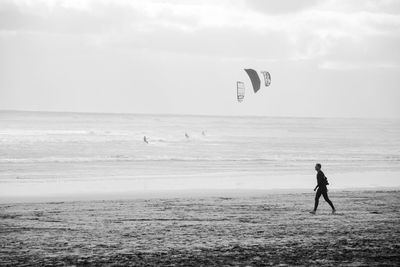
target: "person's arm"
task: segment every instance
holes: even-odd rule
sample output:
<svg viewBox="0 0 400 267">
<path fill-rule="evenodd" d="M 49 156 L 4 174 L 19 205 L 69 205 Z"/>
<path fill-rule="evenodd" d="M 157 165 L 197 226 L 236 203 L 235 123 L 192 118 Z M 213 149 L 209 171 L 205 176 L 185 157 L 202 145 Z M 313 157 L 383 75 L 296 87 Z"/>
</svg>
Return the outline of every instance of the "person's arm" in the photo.
<svg viewBox="0 0 400 267">
<path fill-rule="evenodd" d="M 319 186 L 318 183 L 317 185 L 314 189 L 315 192 Z"/>
</svg>

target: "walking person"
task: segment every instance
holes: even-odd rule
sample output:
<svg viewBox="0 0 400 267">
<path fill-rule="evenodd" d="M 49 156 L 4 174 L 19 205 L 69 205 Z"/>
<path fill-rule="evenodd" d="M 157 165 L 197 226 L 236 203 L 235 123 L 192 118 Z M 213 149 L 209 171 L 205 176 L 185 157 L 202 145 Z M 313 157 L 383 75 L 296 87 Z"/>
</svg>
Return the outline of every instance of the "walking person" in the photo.
<svg viewBox="0 0 400 267">
<path fill-rule="evenodd" d="M 328 192 L 327 185 L 329 184 L 326 177 L 322 171 L 321 172 L 321 167 L 322 167 L 320 163 L 315 164 L 315 169 L 317 172 L 317 185 L 314 189 L 315 192 L 317 190 L 315 197 L 315 203 L 313 211 L 309 212 L 312 214 L 315 214 L 318 207 L 319 201 L 320 196 L 322 195 L 327 203 L 331 206 L 333 215 L 336 211 L 332 202 L 331 201 L 328 196 Z"/>
</svg>

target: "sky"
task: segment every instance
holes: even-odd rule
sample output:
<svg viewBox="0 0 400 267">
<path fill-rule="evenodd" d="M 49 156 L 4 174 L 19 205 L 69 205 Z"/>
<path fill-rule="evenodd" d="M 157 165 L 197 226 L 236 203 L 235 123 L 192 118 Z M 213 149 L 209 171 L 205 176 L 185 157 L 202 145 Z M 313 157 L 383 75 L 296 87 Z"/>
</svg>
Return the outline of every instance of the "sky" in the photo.
<svg viewBox="0 0 400 267">
<path fill-rule="evenodd" d="M 114 1 L 102 0 L 0 0 L 0 110 L 16 110 L 172 114 L 284 116 L 315 117 L 381 117 L 400 118 L 400 48 L 400 1 L 394 0 L 281 0 L 277 1 L 263 0 L 168 0 L 118 0 Z M 244 68 L 270 71 L 272 78 L 271 85 L 254 94 Z M 245 100 L 239 104 L 236 98 L 236 81 L 243 81 L 246 86 Z"/>
</svg>

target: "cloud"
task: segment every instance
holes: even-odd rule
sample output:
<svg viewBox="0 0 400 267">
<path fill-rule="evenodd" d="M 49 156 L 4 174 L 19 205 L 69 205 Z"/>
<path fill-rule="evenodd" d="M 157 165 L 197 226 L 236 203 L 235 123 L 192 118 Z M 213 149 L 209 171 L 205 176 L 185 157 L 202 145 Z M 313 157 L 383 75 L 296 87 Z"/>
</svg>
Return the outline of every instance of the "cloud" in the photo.
<svg viewBox="0 0 400 267">
<path fill-rule="evenodd" d="M 400 2 L 396 0 L 353 0 L 349 1 L 341 0 L 326 0 L 322 2 L 324 3 L 323 8 L 327 10 L 344 13 L 353 13 L 362 11 L 367 12 L 377 13 L 396 14 L 398 15 L 400 12 Z"/>
<path fill-rule="evenodd" d="M 76 8 L 78 5 L 71 7 L 71 3 L 65 5 L 60 2 L 55 1 L 50 3 L 39 1 L 37 3 L 23 4 L 18 2 L 14 3 L 10 1 L 0 4 L 0 28 L 4 30 L 12 30 L 28 33 L 26 32 L 37 33 L 42 32 L 58 34 L 107 34 L 114 31 L 122 31 L 132 23 L 141 19 L 140 14 L 132 10 L 127 10 L 120 6 L 116 6 L 112 4 L 92 3 L 89 9 L 88 3 L 85 8 Z"/>
<path fill-rule="evenodd" d="M 10 38 L 19 34 L 37 34 L 38 38 L 45 38 L 46 34 L 77 36 L 88 45 L 113 49 L 140 49 L 226 58 L 246 58 L 270 60 L 302 60 L 341 61 L 359 57 L 366 61 L 376 62 L 375 57 L 381 57 L 393 65 L 399 60 L 397 56 L 390 55 L 386 48 L 399 45 L 400 29 L 400 16 L 395 10 L 400 10 L 398 1 L 342 1 L 336 0 L 316 1 L 312 0 L 296 1 L 264 1 L 258 0 L 228 1 L 194 0 L 180 1 L 150 0 L 146 1 L 124 0 L 111 1 L 105 0 L 84 0 L 80 1 L 66 0 L 51 1 L 47 0 L 10 0 L 0 3 L 0 38 Z M 391 48 L 390 53 L 398 53 Z"/>
<path fill-rule="evenodd" d="M 376 69 L 396 69 L 400 67 L 400 64 L 390 63 L 379 62 L 367 63 L 363 63 L 357 62 L 359 63 L 348 61 L 326 61 L 321 63 L 319 66 L 321 69 L 332 70 L 344 71 L 355 70 Z"/>
<path fill-rule="evenodd" d="M 244 1 L 246 5 L 255 11 L 270 14 L 293 13 L 301 11 L 315 6 L 322 1 L 312 0 L 295 0 L 297 1 L 289 0 L 282 0 L 278 1 L 272 0 L 248 0 Z"/>
</svg>

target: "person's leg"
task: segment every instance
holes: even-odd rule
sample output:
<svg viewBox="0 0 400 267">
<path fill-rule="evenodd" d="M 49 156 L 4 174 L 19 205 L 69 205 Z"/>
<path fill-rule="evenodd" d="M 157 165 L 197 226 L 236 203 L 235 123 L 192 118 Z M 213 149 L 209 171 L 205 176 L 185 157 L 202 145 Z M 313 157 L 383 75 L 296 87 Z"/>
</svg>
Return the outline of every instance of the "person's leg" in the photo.
<svg viewBox="0 0 400 267">
<path fill-rule="evenodd" d="M 314 212 L 317 210 L 319 202 L 319 199 L 321 195 L 321 191 L 322 190 L 318 189 L 315 196 L 315 199 Z"/>
<path fill-rule="evenodd" d="M 323 191 L 325 192 L 322 192 L 322 194 L 326 202 L 331 206 L 332 210 L 335 210 L 333 203 L 331 202 L 328 196 L 327 191 Z"/>
</svg>

